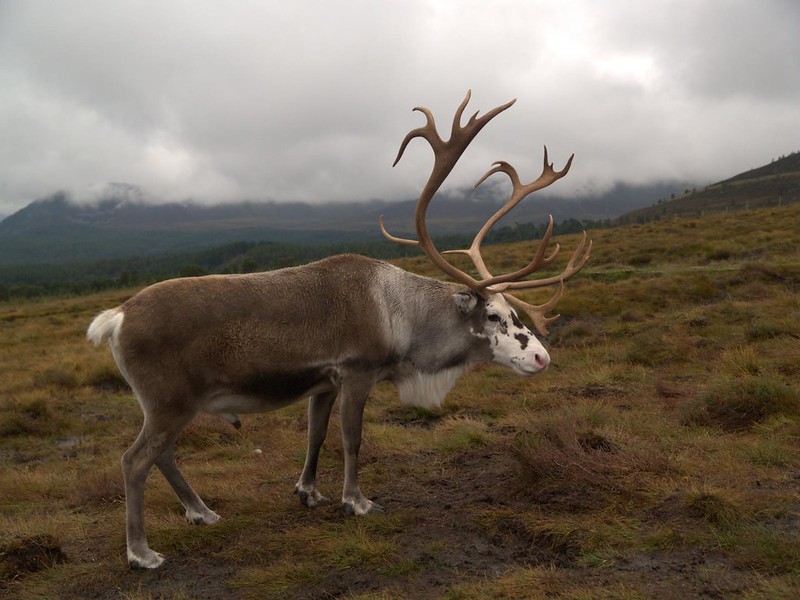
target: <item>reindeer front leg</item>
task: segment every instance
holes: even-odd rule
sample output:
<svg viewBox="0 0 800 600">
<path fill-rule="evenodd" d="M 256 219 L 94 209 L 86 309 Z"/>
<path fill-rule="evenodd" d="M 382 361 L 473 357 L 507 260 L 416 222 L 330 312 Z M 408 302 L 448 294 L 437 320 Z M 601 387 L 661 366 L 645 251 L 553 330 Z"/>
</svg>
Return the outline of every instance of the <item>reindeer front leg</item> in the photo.
<svg viewBox="0 0 800 600">
<path fill-rule="evenodd" d="M 304 467 L 299 480 L 295 487 L 295 491 L 299 496 L 302 503 L 309 508 L 330 500 L 317 490 L 316 481 L 316 476 L 319 453 L 327 434 L 329 419 L 332 408 L 338 392 L 334 391 L 312 396 L 309 400 L 308 409 L 308 447 Z"/>
<path fill-rule="evenodd" d="M 364 407 L 374 383 L 370 381 L 346 381 L 342 383 L 340 407 L 341 431 L 342 435 L 344 455 L 344 481 L 342 499 L 344 512 L 348 515 L 362 515 L 374 512 L 383 511 L 383 507 L 363 496 L 358 484 L 358 453 L 360 449 Z"/>
</svg>

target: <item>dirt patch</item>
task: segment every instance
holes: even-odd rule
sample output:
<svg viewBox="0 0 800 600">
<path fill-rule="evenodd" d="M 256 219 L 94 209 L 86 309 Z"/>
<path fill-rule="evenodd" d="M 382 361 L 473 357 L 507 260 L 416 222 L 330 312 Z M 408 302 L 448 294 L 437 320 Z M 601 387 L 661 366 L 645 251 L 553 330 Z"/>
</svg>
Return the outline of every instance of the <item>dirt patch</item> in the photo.
<svg viewBox="0 0 800 600">
<path fill-rule="evenodd" d="M 385 422 L 389 424 L 404 427 L 415 427 L 425 429 L 432 429 L 442 418 L 442 414 L 437 412 L 427 410 L 422 408 L 414 407 L 398 406 L 387 411 L 387 417 Z"/>
<path fill-rule="evenodd" d="M 620 585 L 636 589 L 646 598 L 700 598 L 717 599 L 737 597 L 752 583 L 748 573 L 731 567 L 722 557 L 710 555 L 698 548 L 660 553 L 636 553 L 619 559 L 607 568 L 569 572 L 568 577 L 586 587 L 604 587 Z"/>
<path fill-rule="evenodd" d="M 57 540 L 52 535 L 38 535 L 13 541 L 0 548 L 0 582 L 14 580 L 29 574 L 44 570 L 67 561 L 67 557 Z"/>
<path fill-rule="evenodd" d="M 349 594 L 375 592 L 391 588 L 410 598 L 440 598 L 451 586 L 465 579 L 497 576 L 517 564 L 567 564 L 573 554 L 573 546 L 544 532 L 531 532 L 511 516 L 487 522 L 484 516 L 487 511 L 508 511 L 510 516 L 519 500 L 512 497 L 511 481 L 515 476 L 513 459 L 501 450 L 484 448 L 452 455 L 430 454 L 405 459 L 422 465 L 435 463 L 428 477 L 388 481 L 382 486 L 379 500 L 391 513 L 400 515 L 405 525 L 396 535 L 397 546 L 402 550 L 403 573 L 400 577 L 389 569 L 382 572 L 334 572 L 314 590 L 296 590 L 297 595 L 286 595 L 291 598 L 339 597 Z"/>
<path fill-rule="evenodd" d="M 395 534 L 405 568 L 400 574 L 388 569 L 377 571 L 355 569 L 333 572 L 316 585 L 288 590 L 282 597 L 302 599 L 343 597 L 352 594 L 379 593 L 390 588 L 403 597 L 423 599 L 444 597 L 449 589 L 466 581 L 478 581 L 499 576 L 518 566 L 544 566 L 553 569 L 555 579 L 578 586 L 629 585 L 661 597 L 719 598 L 746 588 L 750 575 L 727 564 L 726 558 L 695 549 L 631 554 L 616 558 L 596 568 L 582 568 L 580 561 L 587 548 L 585 540 L 593 532 L 577 530 L 561 531 L 546 524 L 551 516 L 574 510 L 585 512 L 607 510 L 604 497 L 566 484 L 521 493 L 517 487 L 519 465 L 510 450 L 511 440 L 496 446 L 448 455 L 432 454 L 400 459 L 427 466 L 428 477 L 387 481 L 380 487 L 381 497 L 376 498 L 392 513 L 402 517 L 403 525 Z M 544 525 L 532 526 L 521 517 L 535 507 L 539 509 Z M 329 506 L 330 518 L 338 519 L 338 507 Z"/>
<path fill-rule="evenodd" d="M 398 522 L 384 534 L 394 541 L 398 554 L 382 564 L 316 571 L 314 580 L 287 588 L 274 597 L 292 599 L 333 598 L 390 591 L 397 596 L 423 600 L 445 597 L 452 588 L 465 582 L 491 580 L 519 567 L 548 567 L 556 584 L 569 585 L 577 589 L 627 586 L 646 592 L 650 597 L 720 598 L 746 588 L 752 576 L 732 566 L 724 556 L 690 548 L 660 552 L 635 552 L 611 558 L 594 568 L 584 564 L 591 532 L 577 528 L 565 531 L 549 524 L 568 511 L 589 512 L 607 510 L 603 497 L 565 481 L 542 488 L 519 489 L 519 463 L 512 450 L 513 434 L 508 434 L 489 446 L 451 453 L 436 452 L 396 455 L 385 458 L 380 470 L 418 474 L 372 482 L 368 489 Z M 213 546 L 169 554 L 167 564 L 155 571 L 128 571 L 122 558 L 113 565 L 115 588 L 87 586 L 77 581 L 65 591 L 68 598 L 117 598 L 121 590 L 144 590 L 153 597 L 232 598 L 259 597 L 258 590 L 237 588 L 234 581 L 243 568 L 269 565 L 265 555 L 232 559 Z M 13 559 L 15 578 L 67 559 L 54 539 L 35 538 L 3 549 L 3 564 Z M 347 521 L 336 502 L 308 511 L 299 507 L 274 524 L 270 533 L 279 536 L 301 526 L 328 525 Z M 657 510 L 661 519 L 686 518 L 688 508 L 684 496 L 667 497 Z M 610 454 L 603 438 L 583 440 L 594 451 Z M 236 538 L 225 542 L 236 545 Z"/>
</svg>

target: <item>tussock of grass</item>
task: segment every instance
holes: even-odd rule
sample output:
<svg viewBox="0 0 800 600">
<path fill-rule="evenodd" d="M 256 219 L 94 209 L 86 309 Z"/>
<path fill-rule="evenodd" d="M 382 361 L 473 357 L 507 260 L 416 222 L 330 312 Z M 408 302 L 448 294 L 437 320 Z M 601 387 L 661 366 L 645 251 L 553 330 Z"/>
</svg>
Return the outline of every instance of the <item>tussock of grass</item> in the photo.
<svg viewBox="0 0 800 600">
<path fill-rule="evenodd" d="M 753 432 L 757 435 L 744 448 L 745 456 L 755 465 L 764 467 L 793 468 L 800 464 L 800 418 L 777 415 L 753 426 Z"/>
<path fill-rule="evenodd" d="M 741 523 L 744 518 L 743 511 L 733 502 L 720 493 L 711 491 L 700 491 L 687 494 L 684 500 L 685 506 L 690 516 L 700 519 L 705 522 L 720 528 L 729 529 Z"/>
<path fill-rule="evenodd" d="M 488 445 L 492 438 L 485 423 L 476 419 L 467 417 L 446 418 L 435 430 L 441 441 L 440 446 L 442 450 L 449 452 L 456 452 Z"/>
<path fill-rule="evenodd" d="M 800 410 L 800 396 L 796 387 L 770 374 L 763 373 L 752 374 L 746 373 L 735 377 L 717 377 L 698 396 L 694 402 L 687 406 L 683 419 L 685 424 L 710 426 L 732 431 L 744 430 L 771 417 L 783 415 L 797 415 Z"/>
<path fill-rule="evenodd" d="M 495 509 L 484 512 L 482 521 L 488 535 L 497 543 L 503 545 L 520 544 L 521 540 L 528 548 L 528 559 L 538 563 L 562 566 L 570 566 L 586 550 L 587 540 L 592 534 L 577 527 L 574 521 L 538 518 L 519 515 L 506 509 Z"/>
<path fill-rule="evenodd" d="M 332 567 L 338 570 L 344 570 L 358 568 L 366 568 L 387 567 L 394 562 L 398 554 L 398 548 L 396 542 L 389 538 L 369 534 L 362 530 L 357 530 L 354 534 L 345 536 L 335 546 L 331 548 L 327 560 Z"/>
<path fill-rule="evenodd" d="M 749 341 L 757 341 L 777 338 L 784 336 L 797 339 L 800 338 L 800 324 L 795 317 L 781 316 L 767 316 L 755 320 L 746 330 L 746 336 Z"/>
<path fill-rule="evenodd" d="M 787 576 L 763 577 L 757 581 L 758 588 L 746 591 L 741 595 L 741 600 L 796 600 L 800 595 L 800 575 L 785 575 Z"/>
<path fill-rule="evenodd" d="M 291 557 L 279 561 L 271 560 L 258 567 L 244 569 L 237 577 L 234 583 L 237 590 L 242 590 L 244 597 L 261 598 L 289 594 L 290 590 L 299 590 L 308 585 L 322 582 L 331 569 L 341 572 L 355 571 L 362 572 L 391 570 L 399 560 L 400 550 L 393 536 L 381 522 L 381 517 L 376 517 L 377 523 L 351 522 L 335 525 L 325 532 L 321 532 L 314 528 L 305 527 L 284 532 L 282 547 L 291 549 Z M 305 543 L 312 538 L 313 544 Z"/>
<path fill-rule="evenodd" d="M 289 559 L 262 566 L 245 568 L 241 570 L 234 581 L 235 588 L 239 591 L 243 598 L 250 599 L 288 597 L 289 590 L 300 588 L 320 583 L 325 578 L 322 569 L 310 564 L 298 564 Z"/>
<path fill-rule="evenodd" d="M 77 507 L 84 507 L 88 505 L 120 505 L 124 503 L 125 493 L 121 467 L 118 460 L 112 460 L 107 463 L 84 471 L 76 482 L 74 487 L 71 491 L 72 504 Z"/>
<path fill-rule="evenodd" d="M 776 528 L 757 523 L 742 526 L 719 536 L 718 541 L 721 547 L 732 553 L 735 562 L 740 568 L 753 569 L 765 575 L 787 575 L 800 576 L 800 534 L 793 528 Z"/>
<path fill-rule="evenodd" d="M 531 489 L 541 489 L 552 485 L 562 489 L 566 488 L 585 495 L 575 501 L 591 502 L 592 491 L 630 494 L 634 495 L 641 481 L 636 479 L 649 472 L 661 472 L 669 468 L 669 459 L 663 455 L 648 453 L 647 449 L 626 443 L 625 436 L 611 428 L 604 426 L 610 417 L 603 411 L 602 404 L 586 404 L 583 414 L 573 413 L 554 415 L 547 419 L 540 419 L 527 426 L 516 435 L 513 446 L 513 452 L 519 463 L 521 491 L 527 493 Z"/>
<path fill-rule="evenodd" d="M 120 373 L 113 361 L 107 361 L 93 366 L 84 379 L 83 384 L 101 391 L 126 391 L 130 389 L 127 383 Z"/>
<path fill-rule="evenodd" d="M 758 357 L 754 346 L 736 346 L 723 352 L 721 358 L 722 372 L 734 377 L 755 375 L 762 371 L 763 367 L 762 362 Z"/>
<path fill-rule="evenodd" d="M 70 422 L 54 408 L 52 400 L 49 394 L 40 392 L 36 393 L 31 392 L 22 398 L 12 398 L 4 400 L 0 406 L 0 436 L 35 436 L 39 437 L 54 436 L 64 432 Z"/>
<path fill-rule="evenodd" d="M 178 444 L 182 450 L 187 449 L 206 449 L 222 445 L 235 445 L 241 437 L 233 425 L 220 418 L 200 413 L 181 431 L 178 440 Z"/>
<path fill-rule="evenodd" d="M 78 378 L 74 368 L 65 367 L 61 367 L 49 368 L 35 377 L 35 384 L 41 387 L 50 386 L 67 390 L 76 388 L 79 384 Z"/>
<path fill-rule="evenodd" d="M 684 363 L 696 358 L 695 348 L 692 344 L 693 339 L 677 331 L 662 332 L 656 330 L 639 333 L 633 336 L 624 357 L 632 364 L 654 367 L 679 363 Z"/>
<path fill-rule="evenodd" d="M 586 344 L 593 340 L 596 330 L 588 321 L 576 319 L 568 323 L 562 324 L 555 328 L 550 339 L 552 345 L 560 347 L 565 346 L 578 346 Z"/>
<path fill-rule="evenodd" d="M 789 468 L 796 467 L 800 461 L 800 450 L 797 445 L 798 437 L 793 437 L 788 440 L 785 436 L 769 435 L 756 439 L 746 450 L 746 457 L 756 466 L 784 468 Z"/>
<path fill-rule="evenodd" d="M 439 446 L 439 436 L 435 429 L 422 423 L 422 426 L 414 423 L 399 427 L 394 425 L 380 424 L 371 425 L 365 433 L 370 439 L 370 449 L 374 455 L 385 456 L 401 453 L 413 455 L 423 451 L 433 451 Z"/>
<path fill-rule="evenodd" d="M 632 256 L 627 260 L 627 264 L 637 267 L 641 267 L 649 265 L 653 260 L 652 254 L 644 253 L 640 253 Z"/>
<path fill-rule="evenodd" d="M 558 577 L 554 570 L 546 567 L 524 567 L 516 566 L 501 576 L 488 581 L 469 583 L 461 583 L 451 588 L 444 597 L 448 600 L 484 600 L 488 598 L 527 598 L 531 600 L 543 599 L 553 597 L 553 593 L 565 587 L 558 583 Z"/>
<path fill-rule="evenodd" d="M 29 468 L 3 472 L 0 476 L 0 503 L 8 503 L 10 513 L 12 508 L 20 510 L 24 514 L 37 508 L 36 502 L 48 503 L 67 498 L 72 491 L 74 473 L 69 472 L 62 468 L 55 470 Z M 15 500 L 28 505 L 11 504 Z"/>
<path fill-rule="evenodd" d="M 403 424 L 411 426 L 416 425 L 422 426 L 431 425 L 442 419 L 442 412 L 439 410 L 432 410 L 422 407 L 403 405 L 397 406 L 393 406 L 388 409 L 388 413 L 397 421 Z"/>
<path fill-rule="evenodd" d="M 755 280 L 765 283 L 779 283 L 791 286 L 800 284 L 800 269 L 797 264 L 779 263 L 769 263 L 761 261 L 762 262 L 748 262 L 741 266 L 739 270 L 740 281 L 751 281 Z"/>
</svg>

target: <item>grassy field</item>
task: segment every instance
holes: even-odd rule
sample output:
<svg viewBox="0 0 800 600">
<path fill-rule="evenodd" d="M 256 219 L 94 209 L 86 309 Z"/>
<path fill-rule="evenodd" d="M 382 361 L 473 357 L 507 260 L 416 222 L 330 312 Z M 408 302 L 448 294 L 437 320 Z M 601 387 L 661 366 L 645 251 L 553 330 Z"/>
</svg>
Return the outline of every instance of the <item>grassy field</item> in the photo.
<svg viewBox="0 0 800 600">
<path fill-rule="evenodd" d="M 220 420 L 199 417 L 184 433 L 176 451 L 184 473 L 222 521 L 210 527 L 190 526 L 165 480 L 154 470 L 146 490 L 150 545 L 166 554 L 169 563 L 155 572 L 130 572 L 124 554 L 124 503 L 119 457 L 140 430 L 141 412 L 115 368 L 109 350 L 90 348 L 83 335 L 93 314 L 119 303 L 134 291 L 0 306 L 0 596 L 15 598 L 293 598 L 425 599 L 553 598 L 572 599 L 721 598 L 800 598 L 800 206 L 592 231 L 595 247 L 591 264 L 570 282 L 548 343 L 554 364 L 536 379 L 522 379 L 494 366 L 479 367 L 461 380 L 439 413 L 401 407 L 391 386 L 379 386 L 366 409 L 361 488 L 387 508 L 386 514 L 346 519 L 336 502 L 309 511 L 291 494 L 305 455 L 305 402 L 265 415 L 243 417 L 239 432 Z M 320 490 L 337 499 L 343 480 L 337 415 L 320 462 Z M 529 243 L 487 249 L 498 270 L 520 265 L 532 251 Z M 432 274 L 421 258 L 401 262 L 408 269 Z M 569 250 L 577 239 L 566 235 L 558 240 Z"/>
</svg>

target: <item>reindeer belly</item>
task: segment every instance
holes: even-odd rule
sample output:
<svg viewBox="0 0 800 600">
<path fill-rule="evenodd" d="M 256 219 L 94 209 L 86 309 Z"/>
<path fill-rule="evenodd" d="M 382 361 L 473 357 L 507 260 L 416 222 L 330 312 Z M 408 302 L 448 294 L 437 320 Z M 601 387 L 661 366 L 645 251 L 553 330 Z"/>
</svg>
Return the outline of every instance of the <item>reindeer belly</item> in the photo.
<svg viewBox="0 0 800 600">
<path fill-rule="evenodd" d="M 307 370 L 291 373 L 269 374 L 264 373 L 255 375 L 243 381 L 223 386 L 210 394 L 201 407 L 204 412 L 217 415 L 231 421 L 233 413 L 256 413 L 274 410 L 315 394 L 334 390 L 335 386 L 330 377 L 317 370 Z"/>
</svg>

